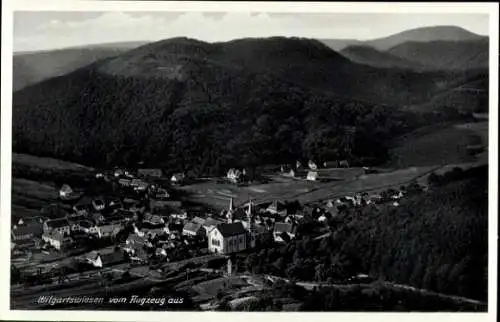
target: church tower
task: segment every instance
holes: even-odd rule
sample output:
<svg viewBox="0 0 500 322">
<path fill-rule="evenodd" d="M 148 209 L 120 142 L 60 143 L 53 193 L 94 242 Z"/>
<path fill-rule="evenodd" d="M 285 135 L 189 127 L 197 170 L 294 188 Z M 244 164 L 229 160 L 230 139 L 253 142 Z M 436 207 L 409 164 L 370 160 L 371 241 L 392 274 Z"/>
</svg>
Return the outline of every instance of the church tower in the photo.
<svg viewBox="0 0 500 322">
<path fill-rule="evenodd" d="M 247 223 L 247 228 L 249 240 L 249 247 L 254 249 L 255 245 L 255 238 L 256 240 L 255 228 L 253 224 L 253 203 L 252 199 L 249 199 L 248 206 L 247 211 L 246 209 Z"/>
<path fill-rule="evenodd" d="M 227 221 L 227 223 L 232 223 L 233 221 L 233 198 L 231 198 L 230 201 L 229 208 L 226 215 Z"/>
</svg>

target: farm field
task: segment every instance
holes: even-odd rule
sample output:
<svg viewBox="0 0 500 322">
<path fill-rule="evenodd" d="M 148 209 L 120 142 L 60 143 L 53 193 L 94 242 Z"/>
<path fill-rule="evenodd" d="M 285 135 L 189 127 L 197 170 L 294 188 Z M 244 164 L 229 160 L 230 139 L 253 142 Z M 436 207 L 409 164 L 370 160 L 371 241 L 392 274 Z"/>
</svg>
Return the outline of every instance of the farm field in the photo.
<svg viewBox="0 0 500 322">
<path fill-rule="evenodd" d="M 286 181 L 280 178 L 280 182 L 274 182 L 244 187 L 240 187 L 229 184 L 221 184 L 214 182 L 208 182 L 182 187 L 184 190 L 192 193 L 191 198 L 198 202 L 207 204 L 217 209 L 226 209 L 230 198 L 232 197 L 236 206 L 243 204 L 248 201 L 250 197 L 257 202 L 269 202 L 277 199 L 282 200 L 297 200 L 302 203 L 306 203 L 344 195 L 348 195 L 363 191 L 375 191 L 378 189 L 385 189 L 389 187 L 398 187 L 402 184 L 406 184 L 410 181 L 426 174 L 440 167 L 438 166 L 425 166 L 423 167 L 413 167 L 374 174 L 362 175 L 350 180 L 340 181 L 335 181 L 326 183 L 302 181 L 289 179 Z"/>
</svg>

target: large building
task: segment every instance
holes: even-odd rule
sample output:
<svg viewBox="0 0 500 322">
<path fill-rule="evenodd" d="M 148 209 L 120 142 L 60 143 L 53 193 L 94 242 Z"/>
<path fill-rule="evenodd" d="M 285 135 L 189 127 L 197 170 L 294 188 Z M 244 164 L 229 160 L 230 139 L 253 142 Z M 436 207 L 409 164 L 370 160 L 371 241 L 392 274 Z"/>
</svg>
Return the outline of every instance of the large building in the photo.
<svg viewBox="0 0 500 322">
<path fill-rule="evenodd" d="M 246 222 L 238 221 L 233 221 L 233 215 L 234 211 L 233 206 L 233 200 L 231 197 L 229 208 L 226 215 L 227 221 L 228 222 L 219 224 L 208 232 L 208 247 L 209 251 L 215 253 L 228 254 L 243 251 L 249 248 L 255 247 L 255 230 L 253 227 L 253 219 L 252 202 L 250 201 L 248 205 L 247 216 Z"/>
</svg>

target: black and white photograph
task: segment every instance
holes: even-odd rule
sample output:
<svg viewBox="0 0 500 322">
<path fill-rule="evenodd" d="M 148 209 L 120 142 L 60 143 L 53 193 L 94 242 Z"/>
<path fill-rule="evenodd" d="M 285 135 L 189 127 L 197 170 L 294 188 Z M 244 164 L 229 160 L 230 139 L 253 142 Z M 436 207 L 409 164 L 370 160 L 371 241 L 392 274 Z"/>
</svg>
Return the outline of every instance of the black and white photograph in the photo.
<svg viewBox="0 0 500 322">
<path fill-rule="evenodd" d="M 169 8 L 158 4 L 111 6 L 112 1 L 89 1 L 88 9 L 14 8 L 11 13 L 11 48 L 2 46 L 2 64 L 9 59 L 8 91 L 2 66 L 2 100 L 9 96 L 8 105 L 2 101 L 2 236 L 6 242 L 2 275 L 9 276 L 7 311 L 28 312 L 90 311 L 95 312 L 293 312 L 496 313 L 496 276 L 497 192 L 497 121 L 498 51 L 498 28 L 491 28 L 493 19 L 498 23 L 498 5 L 469 3 L 469 10 L 452 10 L 460 4 L 448 3 L 449 13 L 422 4 L 422 10 L 381 10 L 382 5 L 369 12 L 365 4 L 345 4 L 349 10 L 314 10 L 313 4 L 304 4 L 304 10 L 270 9 L 254 4 L 226 6 L 223 2 L 204 10 L 188 4 Z"/>
</svg>

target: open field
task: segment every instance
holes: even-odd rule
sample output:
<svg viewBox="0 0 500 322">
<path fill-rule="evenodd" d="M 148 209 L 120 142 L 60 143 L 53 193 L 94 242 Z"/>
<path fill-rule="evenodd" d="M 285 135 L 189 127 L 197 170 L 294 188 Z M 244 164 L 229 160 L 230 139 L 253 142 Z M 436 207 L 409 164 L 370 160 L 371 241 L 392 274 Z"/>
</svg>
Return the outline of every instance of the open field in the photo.
<svg viewBox="0 0 500 322">
<path fill-rule="evenodd" d="M 76 163 L 68 162 L 56 159 L 43 157 L 38 157 L 30 155 L 24 154 L 12 153 L 12 159 L 13 165 L 26 166 L 33 168 L 45 169 L 49 170 L 58 171 L 65 171 L 86 172 L 93 171 L 93 168 L 87 167 Z"/>
<path fill-rule="evenodd" d="M 488 125 L 487 122 L 473 123 L 459 125 L 443 125 L 443 129 L 435 126 L 418 130 L 394 141 L 393 147 L 390 151 L 390 160 L 387 164 L 387 166 L 402 168 L 403 167 L 418 166 L 443 165 L 453 163 L 461 163 L 474 161 L 475 157 L 468 154 L 467 149 L 468 145 L 488 144 Z"/>
<path fill-rule="evenodd" d="M 185 190 L 194 194 L 190 197 L 198 202 L 207 204 L 216 209 L 226 209 L 229 203 L 229 199 L 232 197 L 236 206 L 246 203 L 250 197 L 256 202 L 269 202 L 277 199 L 282 200 L 297 200 L 302 203 L 306 203 L 346 195 L 351 195 L 357 192 L 382 190 L 391 187 L 398 187 L 431 172 L 441 166 L 424 166 L 420 167 L 413 167 L 374 174 L 360 175 L 350 180 L 327 182 L 326 183 L 287 179 L 280 178 L 280 182 L 274 182 L 244 187 L 239 187 L 235 185 L 225 184 L 221 184 L 214 182 L 209 182 L 181 187 Z"/>
<path fill-rule="evenodd" d="M 12 202 L 12 209 L 11 207 L 13 221 L 22 218 L 38 215 L 41 208 L 51 203 L 57 199 L 58 195 L 57 189 L 53 184 L 18 178 L 13 178 L 11 187 L 12 195 L 11 194 Z"/>
<path fill-rule="evenodd" d="M 286 199 L 288 196 L 307 192 L 313 189 L 321 187 L 323 183 L 317 183 L 284 178 L 280 178 L 279 182 L 273 182 L 265 184 L 260 184 L 248 186 L 240 186 L 212 181 L 205 182 L 181 187 L 181 189 L 192 194 L 191 199 L 201 203 L 206 203 L 217 210 L 226 209 L 228 206 L 230 198 L 233 198 L 235 206 L 248 202 L 249 198 L 259 200 L 264 199 Z"/>
</svg>

